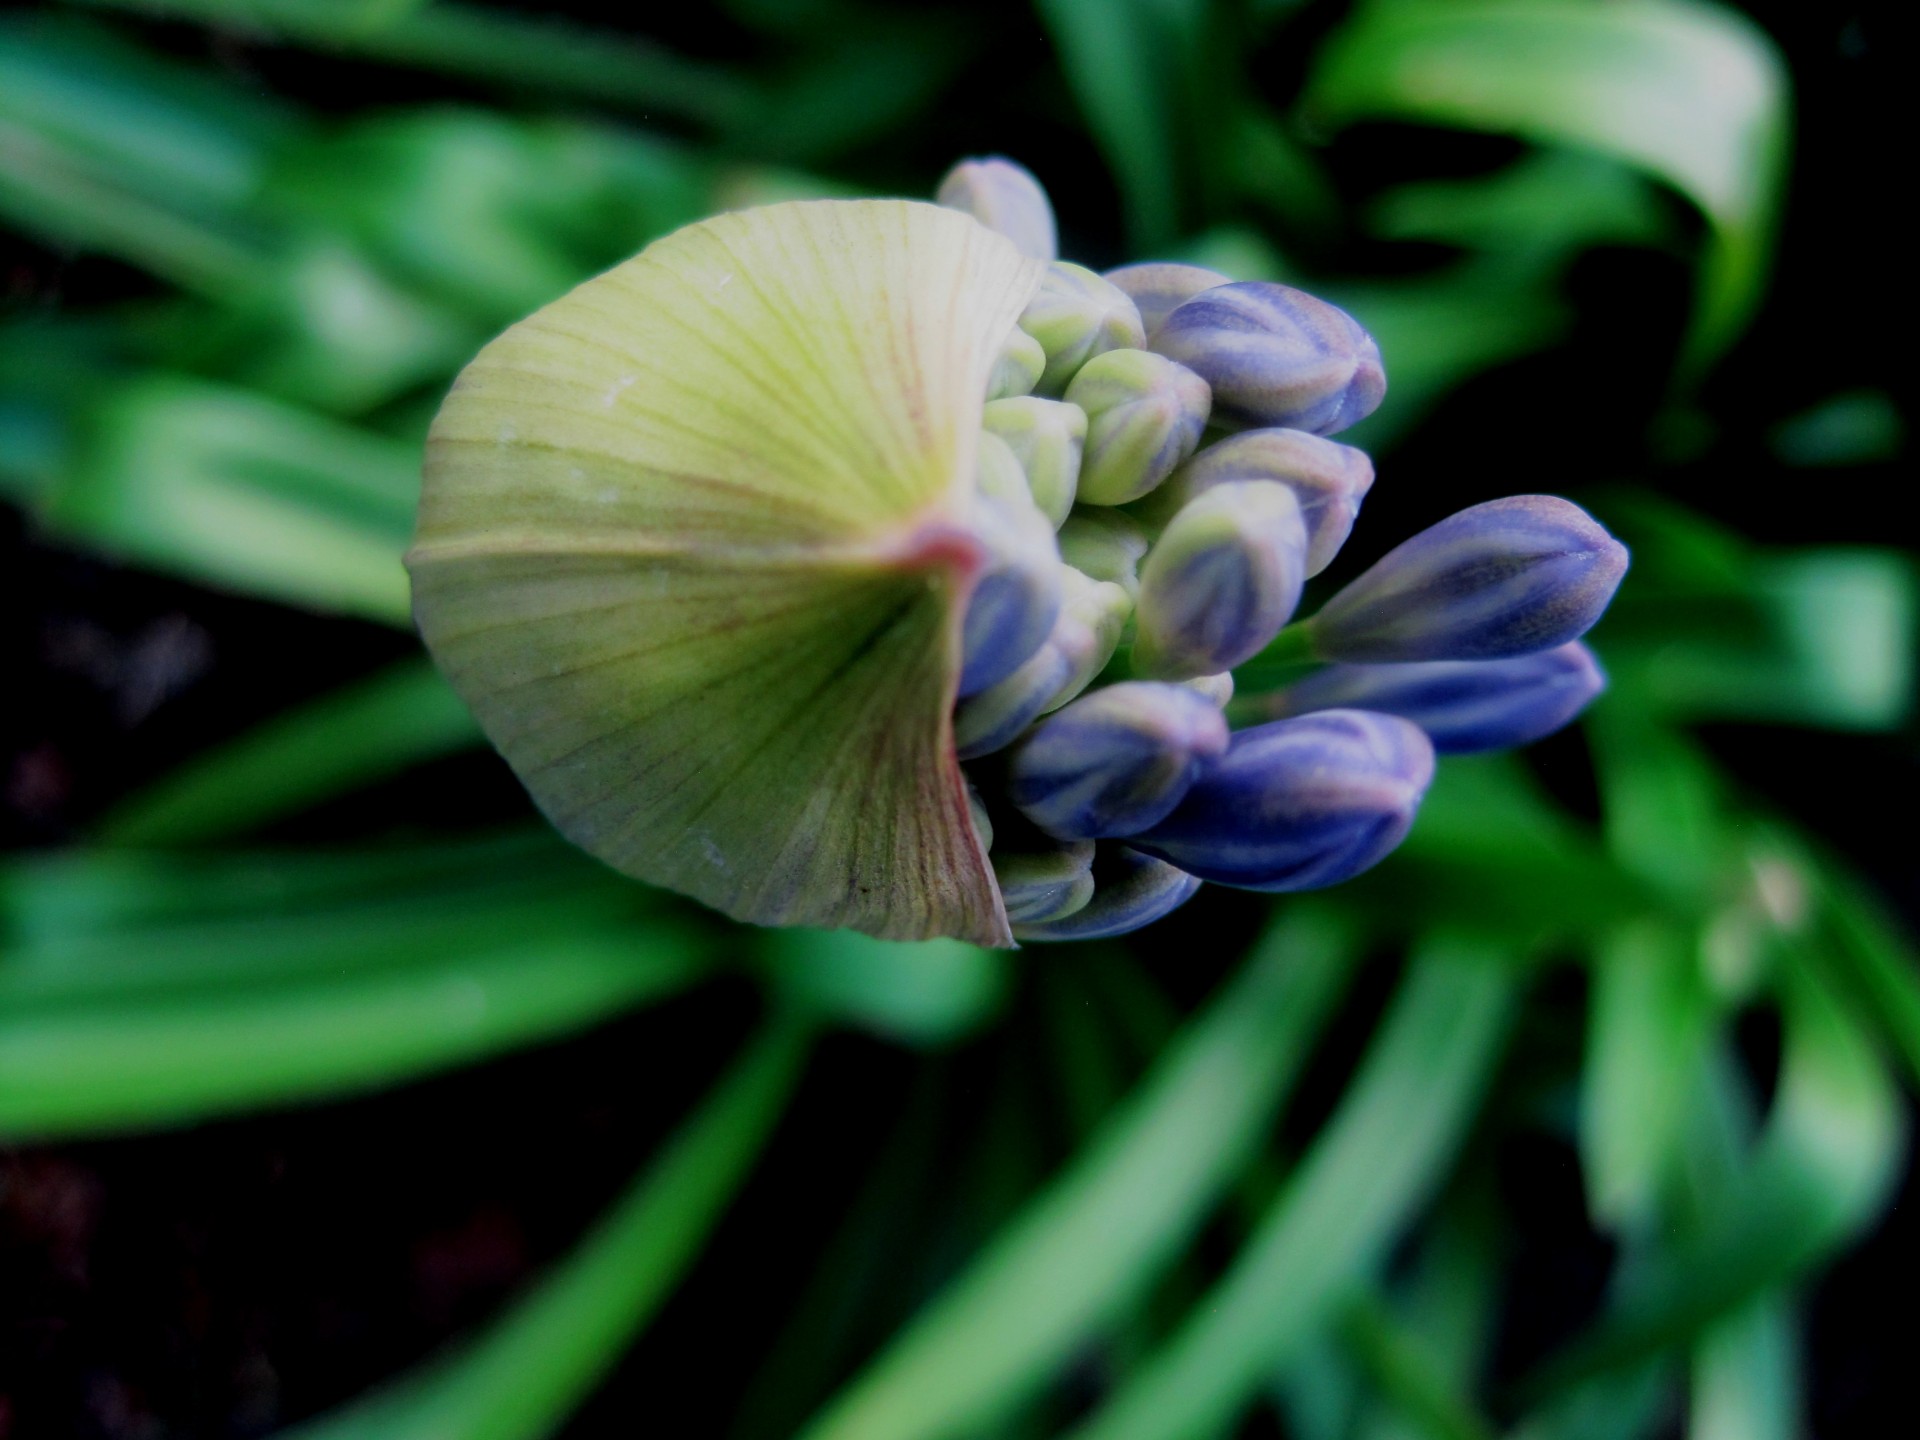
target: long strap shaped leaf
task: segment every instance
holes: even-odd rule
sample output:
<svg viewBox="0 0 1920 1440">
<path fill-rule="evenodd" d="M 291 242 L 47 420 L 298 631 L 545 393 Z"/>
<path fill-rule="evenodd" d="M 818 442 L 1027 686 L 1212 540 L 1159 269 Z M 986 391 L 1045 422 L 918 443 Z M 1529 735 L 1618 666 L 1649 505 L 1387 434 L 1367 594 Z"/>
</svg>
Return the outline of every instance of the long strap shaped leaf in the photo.
<svg viewBox="0 0 1920 1440">
<path fill-rule="evenodd" d="M 282 1440 L 531 1440 L 550 1433 L 571 1413 L 690 1266 L 771 1133 L 802 1072 L 812 1033 L 807 1024 L 785 1016 L 770 1020 L 687 1122 L 570 1257 L 480 1338 L 365 1398 L 283 1433 Z"/>
</svg>

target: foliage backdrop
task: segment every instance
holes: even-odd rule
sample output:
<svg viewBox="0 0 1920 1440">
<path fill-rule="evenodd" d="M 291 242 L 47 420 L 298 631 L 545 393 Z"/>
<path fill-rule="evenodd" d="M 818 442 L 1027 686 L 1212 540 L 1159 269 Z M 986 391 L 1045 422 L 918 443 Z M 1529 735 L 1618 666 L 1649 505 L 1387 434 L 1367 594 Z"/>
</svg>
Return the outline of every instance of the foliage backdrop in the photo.
<svg viewBox="0 0 1920 1440">
<path fill-rule="evenodd" d="M 407 0 L 121 0 L 0 16 L 0 199 L 10 288 L 0 327 L 0 482 L 8 499 L 8 824 L 20 848 L 0 872 L 0 1434 L 367 1437 L 671 1434 L 878 1440 L 944 1436 L 1717 1437 L 1871 1434 L 1913 1330 L 1870 1322 L 1914 1259 L 1906 1152 L 1920 1052 L 1920 976 L 1884 896 L 1911 900 L 1915 567 L 1893 478 L 1905 444 L 1886 294 L 1900 270 L 1881 145 L 1895 93 L 1877 16 L 1646 0 L 1055 0 L 977 7 L 734 0 L 611 30 L 587 17 Z M 411 640 L 403 572 L 421 433 L 452 371 L 496 329 L 656 235 L 717 208 L 806 194 L 924 193 L 956 155 L 1015 154 L 1050 186 L 1074 257 L 1199 259 L 1246 278 L 1297 278 L 1347 305 L 1380 336 L 1394 391 L 1356 437 L 1382 464 L 1352 555 L 1493 494 L 1570 492 L 1634 545 L 1635 569 L 1597 640 L 1615 683 L 1584 729 L 1517 757 L 1449 761 L 1404 851 L 1359 885 L 1285 903 L 1215 893 L 1127 943 L 1018 953 L 743 931 L 606 874 L 547 835 Z"/>
</svg>

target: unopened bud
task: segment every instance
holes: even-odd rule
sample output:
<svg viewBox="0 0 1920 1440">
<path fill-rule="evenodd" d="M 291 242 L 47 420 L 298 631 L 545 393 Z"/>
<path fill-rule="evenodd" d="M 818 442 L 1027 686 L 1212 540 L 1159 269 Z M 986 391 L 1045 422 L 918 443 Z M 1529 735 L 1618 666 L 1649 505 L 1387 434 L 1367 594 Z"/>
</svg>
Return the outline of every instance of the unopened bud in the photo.
<svg viewBox="0 0 1920 1440">
<path fill-rule="evenodd" d="M 1174 680 L 1227 671 L 1259 652 L 1294 614 L 1304 580 L 1307 535 L 1299 504 L 1289 487 L 1264 480 L 1218 484 L 1189 503 L 1167 525 L 1142 566 L 1133 666 L 1137 674 Z"/>
<path fill-rule="evenodd" d="M 1628 568 L 1628 551 L 1580 507 L 1554 496 L 1517 496 L 1488 502 L 1460 511 L 1401 544 L 1339 592 L 1308 622 L 1311 650 L 1322 659 L 1370 662 L 1495 659 L 1553 648 L 1581 636 L 1602 614 Z"/>
<path fill-rule="evenodd" d="M 1000 437 L 983 431 L 978 438 L 977 492 L 972 509 L 972 530 L 987 554 L 987 564 L 976 583 L 963 623 L 963 659 L 958 694 L 971 696 L 1005 679 L 1040 648 L 1049 635 L 1060 609 L 1062 568 L 1050 523 L 1035 505 L 1016 457 Z"/>
<path fill-rule="evenodd" d="M 1344 429 L 1370 414 L 1384 396 L 1386 383 L 1377 344 L 1355 320 L 1340 309 L 1292 287 L 1268 282 L 1238 282 L 1206 290 L 1175 309 L 1157 334 L 1152 348 L 1197 372 L 1212 387 L 1216 422 L 1260 427 L 1287 427 L 1324 435 Z"/>
<path fill-rule="evenodd" d="M 1056 221 L 1045 190 L 1026 168 L 999 156 L 962 161 L 951 170 L 938 187 L 935 198 L 940 205 L 968 213 L 980 223 L 1007 237 L 1026 255 L 1049 262 L 1057 257 Z"/>
<path fill-rule="evenodd" d="M 1376 864 L 1404 838 L 1434 773 L 1434 750 L 1420 728 L 1398 717 L 1357 710 L 1331 710 L 1260 725 L 1234 734 L 1224 758 L 1210 762 L 1170 816 L 1129 843 L 1208 881 L 1254 890 L 1287 891 L 1317 888 L 1344 881 Z"/>
<path fill-rule="evenodd" d="M 1179 685 L 1124 681 L 1083 696 L 1038 725 L 1009 758 L 1007 796 L 1038 828 L 1062 840 L 1122 837 L 1148 829 L 1173 810 L 1200 773 L 1202 762 L 1225 753 L 1230 735 L 1223 714 L 1202 695 Z"/>
<path fill-rule="evenodd" d="M 1077 497 L 1088 504 L 1112 506 L 1126 503 L 1150 492 L 1194 452 L 1206 423 L 1212 401 L 1206 383 L 1185 367 L 1144 349 L 1117 349 L 1090 359 L 1075 375 L 1066 392 L 1067 399 L 1086 413 L 1088 429 Z"/>
<path fill-rule="evenodd" d="M 1046 355 L 1039 342 L 1016 326 L 1009 334 L 991 370 L 985 397 L 988 402 L 1030 394 L 1038 383 L 1046 365 Z"/>
<path fill-rule="evenodd" d="M 1308 536 L 1306 574 L 1310 577 L 1324 570 L 1348 538 L 1361 503 L 1374 481 L 1374 468 L 1368 455 L 1356 448 L 1297 429 L 1267 428 L 1247 431 L 1214 441 L 1181 467 L 1152 497 L 1153 516 L 1171 516 L 1178 508 L 1214 485 L 1232 481 L 1267 480 L 1287 485 L 1299 501 Z"/>
<path fill-rule="evenodd" d="M 1133 600 L 1137 600 L 1139 589 L 1138 569 L 1153 541 L 1147 529 L 1137 519 L 1110 508 L 1084 508 L 1071 515 L 1058 532 L 1057 541 L 1065 562 L 1093 578 L 1119 584 Z"/>
<path fill-rule="evenodd" d="M 1120 844 L 1099 845 L 1092 870 L 1094 892 L 1090 902 L 1069 916 L 1052 921 L 1014 925 L 1015 937 L 1027 941 L 1064 941 L 1100 939 L 1128 933 L 1166 916 L 1200 890 L 1202 881 L 1167 863 Z"/>
<path fill-rule="evenodd" d="M 1232 282 L 1231 277 L 1201 266 L 1168 262 L 1151 262 L 1125 266 L 1105 272 L 1105 277 L 1132 299 L 1140 313 L 1150 343 L 1172 311 L 1203 291 Z"/>
<path fill-rule="evenodd" d="M 1068 566 L 1060 565 L 1061 603 L 1053 629 L 1035 652 L 1010 675 L 993 686 L 962 700 L 954 711 L 954 740 L 958 757 L 969 760 L 1004 748 L 1018 738 L 1038 717 L 1071 701 L 1098 675 L 1112 657 L 1133 607 L 1118 585 L 1093 580 Z"/>
<path fill-rule="evenodd" d="M 990 402 L 983 408 L 983 427 L 1004 439 L 1021 465 L 1034 501 L 1056 529 L 1067 519 L 1074 502 L 1087 430 L 1087 415 L 1075 404 L 1020 395 Z"/>
<path fill-rule="evenodd" d="M 1217 708 L 1223 710 L 1232 699 L 1235 691 L 1235 683 L 1232 671 L 1224 671 L 1216 674 L 1195 677 L 1179 682 L 1184 687 L 1200 695 Z"/>
<path fill-rule="evenodd" d="M 1398 715 L 1422 727 L 1440 754 L 1470 753 L 1521 746 L 1547 736 L 1571 722 L 1605 687 L 1606 679 L 1590 649 L 1577 640 L 1547 651 L 1498 660 L 1328 666 L 1266 699 L 1263 708 L 1276 717 L 1334 708 L 1356 708 Z"/>
<path fill-rule="evenodd" d="M 1049 266 L 1039 288 L 1019 320 L 1019 327 L 1041 344 L 1047 363 L 1036 389 L 1046 395 L 1059 396 L 1080 367 L 1096 355 L 1115 349 L 1137 349 L 1145 345 L 1144 329 L 1137 309 L 1123 292 L 1088 268 L 1057 260 Z"/>
<path fill-rule="evenodd" d="M 1034 851 L 1011 851 L 994 855 L 991 860 L 1009 920 L 1015 924 L 1044 922 L 1063 918 L 1082 909 L 1096 892 L 1091 870 L 1096 848 L 1089 841 Z"/>
</svg>

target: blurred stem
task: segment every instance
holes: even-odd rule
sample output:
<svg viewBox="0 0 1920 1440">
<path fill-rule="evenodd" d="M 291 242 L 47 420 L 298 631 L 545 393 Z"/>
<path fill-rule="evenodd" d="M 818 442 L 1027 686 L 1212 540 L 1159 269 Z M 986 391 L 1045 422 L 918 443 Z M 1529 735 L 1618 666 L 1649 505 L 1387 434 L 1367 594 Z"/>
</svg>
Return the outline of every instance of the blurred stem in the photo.
<svg viewBox="0 0 1920 1440">
<path fill-rule="evenodd" d="M 283 1434 L 283 1440 L 531 1440 L 552 1433 L 574 1410 L 689 1268 L 763 1147 L 802 1074 L 812 1029 L 788 1014 L 770 1020 L 692 1116 L 570 1257 L 484 1336 L 367 1398 Z"/>
<path fill-rule="evenodd" d="M 79 0 L 83 4 L 207 24 L 272 41 L 332 52 L 348 57 L 412 66 L 662 112 L 712 126 L 733 124 L 751 107 L 753 96 L 738 77 L 626 36 L 488 8 L 373 0 Z"/>
<path fill-rule="evenodd" d="M 1382 1394 L 1420 1433 L 1436 1440 L 1494 1440 L 1495 1432 L 1455 1390 L 1418 1344 L 1399 1326 L 1376 1297 L 1364 1293 L 1353 1301 L 1342 1319 L 1340 1331 L 1349 1351 Z"/>
</svg>

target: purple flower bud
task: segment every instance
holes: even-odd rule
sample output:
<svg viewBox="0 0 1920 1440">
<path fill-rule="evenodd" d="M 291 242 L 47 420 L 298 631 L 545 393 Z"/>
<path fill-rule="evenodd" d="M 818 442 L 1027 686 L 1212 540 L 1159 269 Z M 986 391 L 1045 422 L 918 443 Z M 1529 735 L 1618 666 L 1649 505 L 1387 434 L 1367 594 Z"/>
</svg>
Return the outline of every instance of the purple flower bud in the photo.
<svg viewBox="0 0 1920 1440">
<path fill-rule="evenodd" d="M 963 161 L 954 167 L 942 181 L 935 195 L 938 204 L 970 214 L 979 222 L 1010 239 L 1024 254 L 1043 260 L 1055 260 L 1057 253 L 1055 217 L 1044 189 L 1030 172 L 1016 163 L 997 156 Z"/>
<path fill-rule="evenodd" d="M 989 402 L 983 409 L 982 427 L 1004 439 L 1021 465 L 1034 501 L 1056 530 L 1066 519 L 1074 504 L 1087 430 L 1087 415 L 1075 404 L 1020 395 Z"/>
<path fill-rule="evenodd" d="M 1178 508 L 1216 484 L 1234 481 L 1267 480 L 1287 485 L 1299 502 L 1308 533 L 1307 577 L 1324 571 L 1348 537 L 1362 501 L 1375 480 L 1371 459 L 1361 450 L 1299 430 L 1268 428 L 1242 432 L 1208 444 L 1152 495 L 1153 514 L 1171 516 Z"/>
<path fill-rule="evenodd" d="M 972 508 L 972 530 L 987 554 L 987 563 L 975 585 L 963 623 L 963 661 L 958 694 L 971 696 L 1007 678 L 1045 642 L 1060 611 L 1061 567 L 1051 525 L 1032 500 L 1023 472 L 1008 446 L 998 436 L 983 432 L 979 437 L 977 491 Z"/>
<path fill-rule="evenodd" d="M 1027 941 L 1068 941 L 1106 938 L 1133 931 L 1164 917 L 1192 897 L 1200 889 L 1202 881 L 1163 861 L 1145 855 L 1126 846 L 1108 844 L 1098 848 L 1092 871 L 1094 890 L 1092 899 L 1075 913 L 1052 921 L 1014 925 L 1015 938 Z"/>
<path fill-rule="evenodd" d="M 1153 541 L 1147 529 L 1134 517 L 1109 508 L 1089 507 L 1071 514 L 1058 533 L 1057 540 L 1064 562 L 1094 578 L 1119 584 L 1136 601 L 1139 590 L 1138 570 Z"/>
<path fill-rule="evenodd" d="M 1592 653 L 1578 640 L 1550 650 L 1500 660 L 1328 666 L 1263 701 L 1267 712 L 1277 718 L 1333 708 L 1355 708 L 1397 715 L 1421 726 L 1441 754 L 1473 753 L 1528 744 L 1556 731 L 1574 719 L 1605 687 L 1605 677 Z"/>
<path fill-rule="evenodd" d="M 1096 355 L 1115 349 L 1138 349 L 1145 345 L 1144 329 L 1137 309 L 1125 294 L 1093 271 L 1069 262 L 1055 261 L 1050 265 L 1035 295 L 1020 318 L 1019 327 L 1041 344 L 1048 361 L 1036 389 L 1049 396 L 1060 396 L 1078 369 Z"/>
<path fill-rule="evenodd" d="M 1203 761 L 1224 754 L 1230 737 L 1224 716 L 1207 698 L 1184 686 L 1124 681 L 1083 696 L 1038 725 L 1009 757 L 1007 798 L 1043 831 L 1062 840 L 1124 837 L 1147 829 L 1170 813 L 1198 776 Z"/>
<path fill-rule="evenodd" d="M 1066 389 L 1066 398 L 1087 414 L 1088 430 L 1077 495 L 1085 503 L 1109 506 L 1124 504 L 1153 490 L 1195 451 L 1207 419 L 1212 398 L 1204 381 L 1183 366 L 1143 349 L 1118 349 L 1099 354 L 1082 366 Z"/>
<path fill-rule="evenodd" d="M 1280 426 L 1325 435 L 1345 429 L 1371 413 L 1384 396 L 1386 384 L 1377 344 L 1345 311 L 1298 290 L 1271 282 L 1238 282 L 1206 290 L 1181 305 L 1169 316 L 1153 341 L 1153 349 L 1197 372 L 1213 389 L 1215 422 L 1267 427 Z"/>
<path fill-rule="evenodd" d="M 1334 596 L 1308 623 L 1312 651 L 1322 659 L 1370 662 L 1495 659 L 1553 648 L 1583 635 L 1602 615 L 1628 566 L 1628 551 L 1580 507 L 1556 496 L 1517 496 L 1483 503 L 1457 513 L 1402 543 Z"/>
<path fill-rule="evenodd" d="M 1259 652 L 1295 612 L 1304 580 L 1307 534 L 1297 499 L 1288 487 L 1265 480 L 1218 484 L 1190 502 L 1169 522 L 1142 566 L 1133 663 L 1135 674 L 1181 680 L 1228 670 Z"/>
<path fill-rule="evenodd" d="M 954 713 L 954 742 L 959 759 L 972 759 L 1007 747 L 1037 718 L 1068 703 L 1084 689 L 1112 658 L 1132 607 L 1120 586 L 1093 580 L 1064 565 L 1059 567 L 1062 600 L 1054 626 L 1043 644 L 1009 676 L 990 687 L 959 702 Z"/>
<path fill-rule="evenodd" d="M 1363 872 L 1388 854 L 1405 835 L 1434 772 L 1434 749 L 1418 726 L 1397 717 L 1356 710 L 1330 710 L 1260 725 L 1234 734 L 1226 756 L 1205 765 L 1199 779 L 1166 820 L 1128 842 L 1208 881 L 1261 891 L 1288 891 L 1325 887 Z"/>
<path fill-rule="evenodd" d="M 989 402 L 1005 398 L 1029 395 L 1038 383 L 1046 365 L 1046 354 L 1038 341 L 1016 326 L 1009 335 L 990 372 L 985 398 Z"/>
<path fill-rule="evenodd" d="M 1150 262 L 1125 266 L 1105 272 L 1105 277 L 1133 300 L 1141 316 L 1150 343 L 1174 309 L 1205 290 L 1232 283 L 1231 277 L 1200 266 L 1167 262 Z"/>
<path fill-rule="evenodd" d="M 1084 908 L 1096 891 L 1091 869 L 1096 851 L 1092 842 L 1080 842 L 1040 851 L 1020 851 L 995 854 L 991 860 L 1009 920 L 1014 924 L 1044 922 L 1063 918 Z"/>
</svg>

